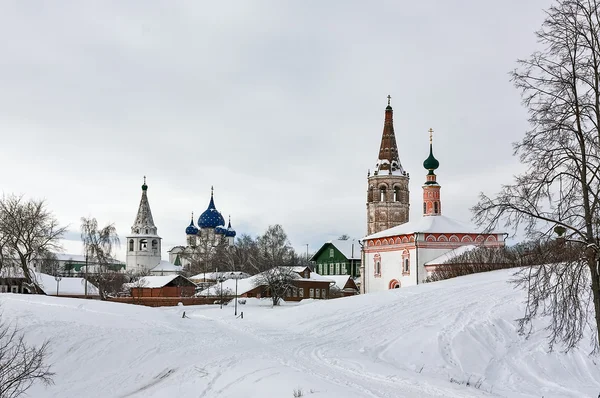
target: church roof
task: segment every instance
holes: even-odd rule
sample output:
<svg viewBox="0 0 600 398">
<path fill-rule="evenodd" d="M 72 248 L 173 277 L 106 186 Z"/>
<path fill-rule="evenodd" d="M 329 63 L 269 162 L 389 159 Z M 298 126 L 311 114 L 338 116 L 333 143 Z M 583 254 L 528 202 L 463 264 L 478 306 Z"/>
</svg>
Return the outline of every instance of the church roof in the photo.
<svg viewBox="0 0 600 398">
<path fill-rule="evenodd" d="M 390 104 L 391 97 L 388 95 L 388 106 L 386 107 L 384 125 L 378 160 L 375 171 L 378 174 L 385 175 L 390 173 L 403 175 L 406 174 L 400 162 L 396 139 L 395 136 L 393 122 L 393 110 Z"/>
<path fill-rule="evenodd" d="M 211 197 L 208 208 L 201 215 L 198 220 L 198 228 L 214 228 L 218 226 L 224 226 L 225 222 L 223 217 L 219 211 L 215 207 L 212 188 L 211 189 Z"/>
<path fill-rule="evenodd" d="M 417 220 L 408 222 L 373 234 L 365 237 L 362 240 L 409 234 L 418 233 L 477 233 L 500 234 L 504 232 L 496 231 L 486 231 L 482 230 L 476 226 L 442 215 L 435 216 L 423 216 Z"/>
<path fill-rule="evenodd" d="M 144 177 L 144 183 L 142 186 L 142 195 L 139 206 L 136 218 L 133 225 L 133 228 L 156 228 L 153 219 L 147 195 L 147 190 L 148 186 L 146 184 L 146 177 Z"/>
</svg>

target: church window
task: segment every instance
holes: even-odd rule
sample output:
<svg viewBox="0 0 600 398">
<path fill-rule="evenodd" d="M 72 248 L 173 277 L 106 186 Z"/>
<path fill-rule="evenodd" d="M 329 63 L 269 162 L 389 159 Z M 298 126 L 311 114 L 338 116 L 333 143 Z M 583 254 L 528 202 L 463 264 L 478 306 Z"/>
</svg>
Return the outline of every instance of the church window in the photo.
<svg viewBox="0 0 600 398">
<path fill-rule="evenodd" d="M 155 238 L 153 241 L 152 239 L 152 248 L 153 250 L 157 250 L 158 248 L 158 242 Z"/>
<path fill-rule="evenodd" d="M 381 202 L 385 202 L 386 200 L 386 188 L 382 186 L 381 188 L 380 186 L 380 200 Z"/>
<path fill-rule="evenodd" d="M 380 260 L 377 260 L 375 263 L 375 273 L 376 275 L 380 275 L 381 273 L 381 267 Z"/>
<path fill-rule="evenodd" d="M 423 213 L 426 214 L 427 212 L 427 205 L 425 201 L 423 204 Z"/>
<path fill-rule="evenodd" d="M 139 229 L 136 229 L 135 232 L 137 234 L 139 234 Z"/>
<path fill-rule="evenodd" d="M 329 250 L 329 257 L 332 258 L 334 257 L 334 250 L 335 249 L 331 248 Z"/>
<path fill-rule="evenodd" d="M 129 241 L 129 251 L 134 251 L 134 240 L 132 239 L 130 240 Z"/>
<path fill-rule="evenodd" d="M 439 207 L 438 202 L 434 202 L 434 213 L 438 214 L 437 213 L 439 212 Z"/>
<path fill-rule="evenodd" d="M 148 228 L 147 230 L 146 228 L 145 233 L 148 234 L 149 232 Z"/>
<path fill-rule="evenodd" d="M 404 258 L 404 264 L 403 271 L 404 273 L 408 273 L 410 268 L 409 265 L 409 260 L 408 258 Z"/>
<path fill-rule="evenodd" d="M 394 201 L 396 202 L 400 201 L 400 189 L 399 187 L 395 187 L 394 190 Z"/>
<path fill-rule="evenodd" d="M 147 240 L 145 239 L 141 239 L 139 242 L 139 250 L 147 250 Z"/>
</svg>

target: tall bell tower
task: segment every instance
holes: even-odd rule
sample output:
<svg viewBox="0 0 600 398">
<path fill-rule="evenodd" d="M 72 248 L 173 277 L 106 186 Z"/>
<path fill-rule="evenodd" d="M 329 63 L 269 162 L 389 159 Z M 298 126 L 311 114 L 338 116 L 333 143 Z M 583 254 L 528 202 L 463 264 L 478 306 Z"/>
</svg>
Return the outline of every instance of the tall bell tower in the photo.
<svg viewBox="0 0 600 398">
<path fill-rule="evenodd" d="M 131 234 L 127 236 L 126 270 L 134 273 L 145 272 L 153 268 L 161 262 L 161 238 L 157 233 L 157 228 L 154 223 L 147 195 L 148 187 L 146 183 L 146 177 L 144 177 L 144 182 L 142 186 L 142 194 L 136 218 L 131 228 Z"/>
<path fill-rule="evenodd" d="M 367 235 L 385 230 L 409 221 L 409 175 L 403 168 L 400 161 L 393 124 L 393 110 L 390 103 L 392 97 L 388 95 L 388 104 L 385 110 L 385 119 L 378 160 L 372 174 L 368 172 L 367 213 Z"/>
</svg>

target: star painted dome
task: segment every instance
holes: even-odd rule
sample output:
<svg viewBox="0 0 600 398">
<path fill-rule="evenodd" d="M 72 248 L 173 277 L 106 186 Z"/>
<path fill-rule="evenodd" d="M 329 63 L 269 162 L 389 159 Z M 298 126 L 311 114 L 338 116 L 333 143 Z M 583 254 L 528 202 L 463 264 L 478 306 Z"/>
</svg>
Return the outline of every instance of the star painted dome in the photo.
<svg viewBox="0 0 600 398">
<path fill-rule="evenodd" d="M 224 219 L 220 212 L 216 208 L 214 204 L 214 200 L 211 192 L 211 198 L 207 210 L 202 213 L 198 220 L 198 228 L 215 228 L 219 226 L 224 226 L 225 224 Z"/>
<path fill-rule="evenodd" d="M 188 235 L 196 235 L 198 232 L 198 228 L 195 227 L 193 217 L 193 212 L 190 224 L 186 229 L 185 232 Z"/>
<path fill-rule="evenodd" d="M 225 233 L 225 236 L 228 237 L 235 237 L 236 235 L 236 231 L 232 228 L 231 224 L 231 220 L 229 218 L 229 221 L 227 229 Z"/>
</svg>

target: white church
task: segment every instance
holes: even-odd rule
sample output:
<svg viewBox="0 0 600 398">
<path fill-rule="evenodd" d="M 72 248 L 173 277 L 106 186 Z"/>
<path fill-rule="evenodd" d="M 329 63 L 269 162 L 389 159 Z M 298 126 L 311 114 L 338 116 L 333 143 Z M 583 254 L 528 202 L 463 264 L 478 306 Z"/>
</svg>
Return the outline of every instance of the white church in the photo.
<svg viewBox="0 0 600 398">
<path fill-rule="evenodd" d="M 422 216 L 414 221 L 409 221 L 409 195 L 408 188 L 409 174 L 404 171 L 400 162 L 393 125 L 393 111 L 390 105 L 388 95 L 388 105 L 386 109 L 384 127 L 379 156 L 374 172 L 368 176 L 367 211 L 367 225 L 368 235 L 362 239 L 363 247 L 363 268 L 361 286 L 363 293 L 369 293 L 419 284 L 424 282 L 432 271 L 449 259 L 477 246 L 496 247 L 504 246 L 506 233 L 480 231 L 477 227 L 442 215 L 441 187 L 437 181 L 435 171 L 439 166 L 439 161 L 433 156 L 432 131 L 430 128 L 430 155 L 422 164 L 428 172 L 423 187 Z"/>
<path fill-rule="evenodd" d="M 126 270 L 135 274 L 142 273 L 149 273 L 155 275 L 162 275 L 177 274 L 181 272 L 186 264 L 184 253 L 196 244 L 197 240 L 208 237 L 215 242 L 220 239 L 224 240 L 228 245 L 232 245 L 237 232 L 231 226 L 231 220 L 226 228 L 224 218 L 216 208 L 214 202 L 214 192 L 211 187 L 211 197 L 207 210 L 203 212 L 198 220 L 198 229 L 194 224 L 193 215 L 189 226 L 185 229 L 186 239 L 186 246 L 176 246 L 169 251 L 169 261 L 163 260 L 161 256 L 162 244 L 162 239 L 158 234 L 158 230 L 154 223 L 147 195 L 148 187 L 145 176 L 142 188 L 142 194 L 136 218 L 131 228 L 131 234 L 126 237 L 127 244 L 126 261 Z"/>
</svg>

